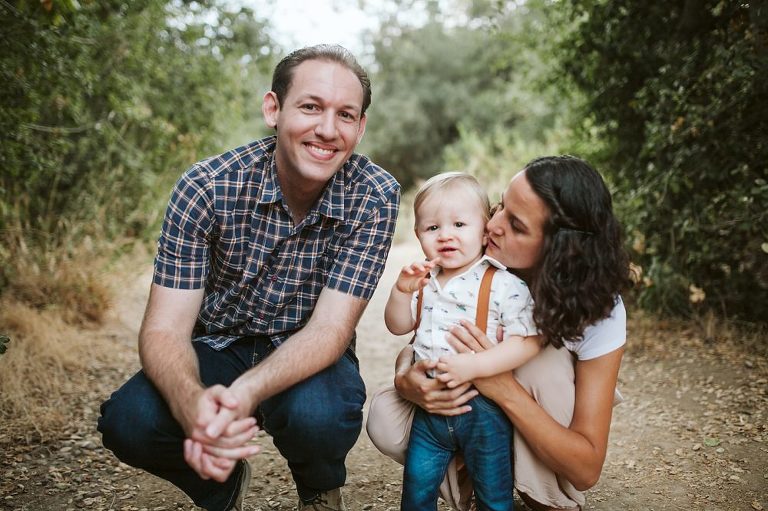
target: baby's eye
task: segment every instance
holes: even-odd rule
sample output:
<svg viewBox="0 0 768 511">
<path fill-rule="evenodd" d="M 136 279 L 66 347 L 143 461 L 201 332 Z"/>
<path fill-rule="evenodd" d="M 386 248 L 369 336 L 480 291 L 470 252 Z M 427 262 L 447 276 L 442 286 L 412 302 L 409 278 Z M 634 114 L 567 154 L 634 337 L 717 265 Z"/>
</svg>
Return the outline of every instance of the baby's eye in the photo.
<svg viewBox="0 0 768 511">
<path fill-rule="evenodd" d="M 466 225 L 464 222 L 455 222 L 454 226 L 459 228 L 462 227 Z"/>
<path fill-rule="evenodd" d="M 438 226 L 436 225 L 431 225 L 426 228 L 427 231 L 434 231 L 438 229 Z"/>
</svg>

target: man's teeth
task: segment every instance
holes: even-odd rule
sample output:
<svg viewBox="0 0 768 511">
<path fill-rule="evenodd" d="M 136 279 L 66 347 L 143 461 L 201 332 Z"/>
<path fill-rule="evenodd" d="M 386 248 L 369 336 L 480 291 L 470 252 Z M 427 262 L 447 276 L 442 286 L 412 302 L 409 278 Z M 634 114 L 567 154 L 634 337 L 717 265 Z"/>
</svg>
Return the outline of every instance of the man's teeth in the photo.
<svg viewBox="0 0 768 511">
<path fill-rule="evenodd" d="M 309 145 L 310 149 L 315 152 L 325 155 L 329 155 L 334 153 L 336 151 L 332 149 L 326 149 L 315 146 Z"/>
</svg>

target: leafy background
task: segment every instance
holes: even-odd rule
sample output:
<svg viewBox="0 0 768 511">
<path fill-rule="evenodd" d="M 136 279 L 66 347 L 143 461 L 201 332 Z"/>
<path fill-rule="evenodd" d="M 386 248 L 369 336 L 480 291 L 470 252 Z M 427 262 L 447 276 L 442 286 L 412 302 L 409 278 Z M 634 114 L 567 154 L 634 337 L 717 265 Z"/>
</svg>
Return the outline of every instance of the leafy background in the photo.
<svg viewBox="0 0 768 511">
<path fill-rule="evenodd" d="M 692 318 L 710 314 L 751 325 L 764 324 L 768 313 L 768 172 L 768 80 L 768 14 L 763 3 L 702 0 L 651 2 L 624 0 L 435 1 L 390 1 L 379 29 L 366 35 L 368 52 L 362 56 L 373 74 L 374 96 L 368 131 L 360 149 L 392 172 L 406 188 L 445 169 L 469 169 L 495 191 L 533 155 L 568 152 L 587 158 L 602 172 L 614 192 L 616 209 L 627 229 L 627 244 L 642 275 L 634 297 L 636 305 L 659 314 Z M 276 44 L 267 18 L 231 2 L 139 0 L 131 2 L 75 0 L 1 1 L 0 6 L 0 136 L 0 297 L 42 310 L 59 309 L 69 323 L 98 322 L 112 299 L 104 275 L 118 271 L 125 254 L 153 242 L 171 183 L 191 162 L 265 134 L 258 106 L 275 62 L 289 50 Z M 417 24 L 405 14 L 418 7 L 426 14 Z"/>
</svg>

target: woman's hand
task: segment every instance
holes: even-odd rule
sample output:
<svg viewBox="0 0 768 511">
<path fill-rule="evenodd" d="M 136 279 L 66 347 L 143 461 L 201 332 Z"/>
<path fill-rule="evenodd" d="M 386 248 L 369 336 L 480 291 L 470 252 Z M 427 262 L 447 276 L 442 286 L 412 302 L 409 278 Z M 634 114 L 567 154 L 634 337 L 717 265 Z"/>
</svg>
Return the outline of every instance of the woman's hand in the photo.
<svg viewBox="0 0 768 511">
<path fill-rule="evenodd" d="M 479 393 L 471 387 L 470 382 L 451 389 L 437 379 L 427 377 L 427 372 L 435 368 L 438 362 L 423 360 L 410 365 L 413 350 L 411 346 L 407 346 L 400 354 L 394 384 L 401 397 L 416 404 L 428 412 L 446 416 L 457 415 L 470 411 L 471 407 L 465 404 Z"/>
<path fill-rule="evenodd" d="M 491 348 L 493 344 L 484 332 L 479 329 L 474 323 L 466 320 L 460 320 L 459 325 L 451 327 L 446 337 L 449 344 L 455 349 L 457 353 L 476 353 Z M 498 341 L 500 342 L 502 333 L 500 330 L 497 334 Z"/>
</svg>

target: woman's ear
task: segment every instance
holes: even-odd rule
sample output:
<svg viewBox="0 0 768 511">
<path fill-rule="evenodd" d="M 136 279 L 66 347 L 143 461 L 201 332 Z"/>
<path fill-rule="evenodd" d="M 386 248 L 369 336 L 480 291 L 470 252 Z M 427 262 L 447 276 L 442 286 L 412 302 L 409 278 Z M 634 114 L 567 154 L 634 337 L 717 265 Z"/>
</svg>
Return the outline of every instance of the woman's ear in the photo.
<svg viewBox="0 0 768 511">
<path fill-rule="evenodd" d="M 277 127 L 277 123 L 280 111 L 280 105 L 277 96 L 273 91 L 269 91 L 264 96 L 262 104 L 262 112 L 265 123 L 269 128 L 276 129 Z"/>
</svg>

